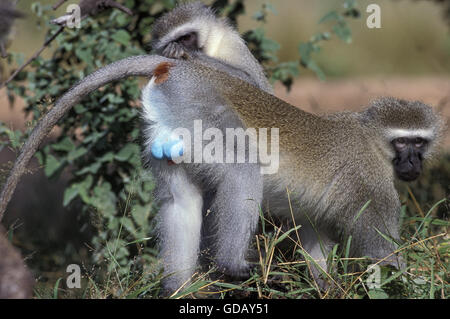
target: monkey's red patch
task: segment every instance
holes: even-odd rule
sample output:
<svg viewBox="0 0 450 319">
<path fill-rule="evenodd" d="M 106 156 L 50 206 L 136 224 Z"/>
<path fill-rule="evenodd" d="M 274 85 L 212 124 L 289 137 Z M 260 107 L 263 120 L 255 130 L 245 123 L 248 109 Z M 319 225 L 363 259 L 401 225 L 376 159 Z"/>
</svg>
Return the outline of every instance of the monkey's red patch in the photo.
<svg viewBox="0 0 450 319">
<path fill-rule="evenodd" d="M 160 63 L 155 69 L 153 73 L 153 74 L 155 77 L 155 83 L 158 84 L 164 83 L 168 78 L 169 74 L 169 70 L 173 65 L 172 63 L 168 62 L 162 62 L 164 63 Z"/>
<path fill-rule="evenodd" d="M 172 160 L 167 160 L 169 166 L 177 164 Z"/>
</svg>

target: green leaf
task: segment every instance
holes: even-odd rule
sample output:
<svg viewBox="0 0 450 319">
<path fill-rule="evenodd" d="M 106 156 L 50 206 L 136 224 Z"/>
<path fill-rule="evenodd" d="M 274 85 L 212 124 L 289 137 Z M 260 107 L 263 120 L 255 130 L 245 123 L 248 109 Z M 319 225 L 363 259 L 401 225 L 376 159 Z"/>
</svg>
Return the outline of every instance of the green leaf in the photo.
<svg viewBox="0 0 450 319">
<path fill-rule="evenodd" d="M 67 158 L 68 161 L 71 162 L 80 157 L 86 154 L 87 153 L 87 149 L 83 147 L 79 147 L 79 148 L 73 150 L 68 153 Z"/>
<path fill-rule="evenodd" d="M 112 39 L 126 46 L 130 44 L 131 37 L 129 33 L 126 31 L 122 29 L 123 30 L 119 30 L 111 36 Z"/>
<path fill-rule="evenodd" d="M 137 205 L 133 208 L 131 214 L 134 220 L 138 226 L 143 227 L 147 225 L 148 223 L 148 218 L 150 214 L 150 207 L 147 206 Z"/>
<path fill-rule="evenodd" d="M 90 49 L 77 48 L 75 51 L 76 56 L 81 60 L 86 63 L 90 65 L 93 61 L 93 54 L 92 49 L 88 48 Z"/>
<path fill-rule="evenodd" d="M 79 176 L 87 173 L 96 174 L 102 165 L 102 163 L 100 162 L 96 162 L 86 167 L 79 171 L 75 172 L 75 175 Z"/>
<path fill-rule="evenodd" d="M 69 137 L 66 137 L 58 143 L 54 144 L 50 147 L 53 147 L 51 148 L 57 151 L 64 151 L 68 152 L 74 149 L 75 147 L 75 145 Z"/>
<path fill-rule="evenodd" d="M 74 184 L 69 187 L 65 189 L 64 193 L 63 202 L 63 206 L 65 207 L 79 194 L 79 190 L 76 184 Z"/>
<path fill-rule="evenodd" d="M 308 68 L 315 72 L 318 77 L 321 81 L 324 81 L 326 77 L 324 72 L 322 70 L 315 62 L 315 61 L 310 60 L 308 64 Z"/>
<path fill-rule="evenodd" d="M 308 42 L 306 43 L 301 43 L 299 46 L 299 51 L 301 59 L 301 64 L 305 67 L 307 67 L 311 60 L 311 54 L 313 51 L 312 43 Z"/>
<path fill-rule="evenodd" d="M 103 182 L 103 183 L 94 187 L 93 194 L 91 198 L 92 204 L 97 209 L 103 214 L 107 216 L 114 216 L 116 212 L 116 195 L 110 190 L 112 189 L 111 184 L 107 182 Z"/>
<path fill-rule="evenodd" d="M 351 9 L 355 7 L 356 5 L 356 0 L 345 0 L 344 5 L 343 4 L 344 8 L 349 9 Z"/>
<path fill-rule="evenodd" d="M 341 15 L 337 12 L 335 11 L 331 11 L 321 18 L 318 23 L 320 24 L 329 21 L 338 21 L 342 20 L 342 19 Z"/>
<path fill-rule="evenodd" d="M 332 29 L 335 34 L 342 40 L 346 43 L 351 43 L 352 41 L 352 36 L 350 28 L 348 27 L 346 23 L 342 23 L 335 25 Z"/>
<path fill-rule="evenodd" d="M 122 217 L 121 220 L 121 222 L 124 227 L 129 233 L 134 234 L 136 233 L 136 230 L 133 223 L 131 219 L 127 217 Z"/>
<path fill-rule="evenodd" d="M 84 180 L 78 183 L 75 183 L 71 185 L 65 190 L 64 194 L 63 205 L 65 206 L 69 205 L 71 201 L 79 195 L 85 204 L 86 203 L 90 205 L 91 201 L 88 195 L 93 182 L 93 177 L 89 174 Z"/>
<path fill-rule="evenodd" d="M 53 299 L 58 299 L 58 293 L 59 285 L 60 281 L 64 278 L 58 278 L 54 286 L 53 291 Z"/>
<path fill-rule="evenodd" d="M 53 155 L 49 154 L 48 154 L 46 158 L 46 162 L 44 170 L 44 172 L 47 177 L 51 177 L 60 167 L 61 169 L 62 163 L 57 160 Z"/>
<path fill-rule="evenodd" d="M 123 162 L 129 160 L 133 155 L 138 154 L 139 154 L 139 147 L 137 144 L 131 143 L 127 143 L 115 156 L 115 160 Z"/>
</svg>

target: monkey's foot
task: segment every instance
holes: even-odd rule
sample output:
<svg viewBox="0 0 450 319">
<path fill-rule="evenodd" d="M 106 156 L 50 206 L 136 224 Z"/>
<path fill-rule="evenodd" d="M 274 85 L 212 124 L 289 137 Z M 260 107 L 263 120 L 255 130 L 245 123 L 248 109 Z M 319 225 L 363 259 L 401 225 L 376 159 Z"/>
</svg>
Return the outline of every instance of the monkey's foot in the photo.
<svg viewBox="0 0 450 319">
<path fill-rule="evenodd" d="M 250 277 L 252 268 L 249 264 L 245 263 L 246 264 L 233 265 L 225 264 L 219 265 L 219 263 L 218 262 L 218 267 L 219 271 L 223 273 L 223 274 L 232 278 L 241 280 L 242 279 L 246 279 Z"/>
</svg>

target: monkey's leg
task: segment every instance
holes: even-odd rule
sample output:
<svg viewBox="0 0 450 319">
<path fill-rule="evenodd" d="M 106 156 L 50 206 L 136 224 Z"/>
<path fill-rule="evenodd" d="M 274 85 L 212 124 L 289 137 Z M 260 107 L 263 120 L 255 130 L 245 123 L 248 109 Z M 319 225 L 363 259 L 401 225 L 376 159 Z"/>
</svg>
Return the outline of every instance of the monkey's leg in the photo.
<svg viewBox="0 0 450 319">
<path fill-rule="evenodd" d="M 352 240 L 351 244 L 353 253 L 359 257 L 366 256 L 371 258 L 375 263 L 381 260 L 380 265 L 391 265 L 398 268 L 403 267 L 403 260 L 392 253 L 396 250 L 396 244 L 383 237 L 380 233 L 397 240 L 399 239 L 399 221 L 400 203 L 397 198 L 391 198 L 388 200 L 378 201 L 373 201 L 365 211 L 361 215 L 357 221 L 353 226 L 351 230 Z"/>
<path fill-rule="evenodd" d="M 249 244 L 258 222 L 260 205 L 262 200 L 263 186 L 263 182 L 258 165 L 248 164 L 242 165 L 233 165 L 233 168 L 227 168 L 227 172 L 223 180 L 218 187 L 211 214 L 215 214 L 215 218 L 217 222 L 217 226 L 215 250 L 215 261 L 220 270 L 229 275 L 242 278 L 249 275 L 249 265 L 245 259 Z"/>
<path fill-rule="evenodd" d="M 164 269 L 164 274 L 168 276 L 163 282 L 164 289 L 168 292 L 173 292 L 189 281 L 196 268 L 199 250 L 202 219 L 202 195 L 200 191 L 188 178 L 183 168 L 179 167 L 170 167 L 170 172 L 168 176 L 167 196 L 162 200 L 163 204 L 160 209 L 159 216 L 159 231 L 161 243 L 161 257 Z"/>
<path fill-rule="evenodd" d="M 311 257 L 317 264 L 311 263 L 309 265 L 312 275 L 314 279 L 321 289 L 325 290 L 328 286 L 327 281 L 321 278 L 321 274 L 329 271 L 327 264 L 327 260 L 328 256 L 336 242 L 331 239 L 324 233 L 317 230 L 307 221 L 301 224 L 301 227 L 299 231 L 301 242 L 304 249 Z"/>
</svg>

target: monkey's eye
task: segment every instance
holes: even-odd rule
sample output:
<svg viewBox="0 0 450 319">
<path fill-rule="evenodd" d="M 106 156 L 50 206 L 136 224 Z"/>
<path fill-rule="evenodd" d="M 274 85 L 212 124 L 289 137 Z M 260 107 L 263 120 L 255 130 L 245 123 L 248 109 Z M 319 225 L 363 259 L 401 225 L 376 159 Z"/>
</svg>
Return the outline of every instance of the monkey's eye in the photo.
<svg viewBox="0 0 450 319">
<path fill-rule="evenodd" d="M 418 137 L 414 139 L 413 142 L 416 148 L 420 148 L 424 146 L 427 142 L 425 139 Z"/>
<path fill-rule="evenodd" d="M 197 37 L 194 31 L 190 33 L 186 34 L 178 38 L 177 42 L 179 42 L 183 44 L 185 46 L 191 48 L 193 48 L 197 46 Z"/>
<path fill-rule="evenodd" d="M 398 138 L 393 141 L 393 146 L 394 144 L 395 148 L 400 150 L 406 147 L 407 141 L 405 138 Z"/>
</svg>

